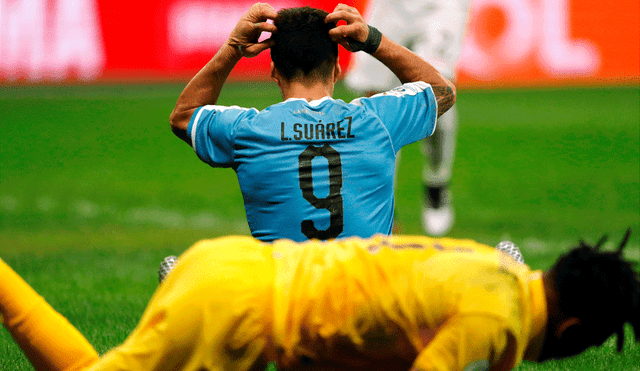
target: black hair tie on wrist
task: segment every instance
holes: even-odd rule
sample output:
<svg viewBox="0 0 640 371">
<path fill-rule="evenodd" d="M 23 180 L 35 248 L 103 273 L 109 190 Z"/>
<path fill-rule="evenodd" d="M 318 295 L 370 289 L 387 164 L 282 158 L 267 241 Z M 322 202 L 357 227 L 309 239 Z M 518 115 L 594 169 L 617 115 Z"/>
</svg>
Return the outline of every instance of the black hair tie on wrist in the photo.
<svg viewBox="0 0 640 371">
<path fill-rule="evenodd" d="M 360 42 L 349 37 L 348 36 L 347 40 L 350 46 L 353 50 L 353 52 L 363 51 L 370 54 L 374 53 L 378 48 L 381 42 L 382 34 L 379 30 L 372 26 L 368 24 L 369 33 L 367 38 L 364 42 Z"/>
</svg>

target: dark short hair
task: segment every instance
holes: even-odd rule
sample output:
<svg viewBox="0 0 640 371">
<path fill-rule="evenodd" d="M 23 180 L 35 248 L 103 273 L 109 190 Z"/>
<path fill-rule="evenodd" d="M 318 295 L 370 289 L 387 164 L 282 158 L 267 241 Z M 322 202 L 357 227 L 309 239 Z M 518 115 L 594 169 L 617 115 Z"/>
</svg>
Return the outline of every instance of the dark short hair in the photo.
<svg viewBox="0 0 640 371">
<path fill-rule="evenodd" d="M 328 12 L 306 6 L 297 8 L 288 8 L 280 10 L 277 17 L 274 21 L 277 31 L 272 34 L 273 44 L 271 48 L 271 58 L 275 67 L 287 79 L 301 78 L 324 79 L 330 77 L 337 60 L 338 52 L 338 44 L 330 39 L 328 31 L 337 25 L 333 23 L 324 23 Z"/>
<path fill-rule="evenodd" d="M 594 339 L 605 340 L 615 333 L 617 337 L 617 350 L 622 351 L 624 340 L 624 325 L 629 322 L 633 328 L 636 341 L 640 341 L 640 286 L 637 273 L 633 269 L 632 264 L 622 258 L 622 251 L 629 237 L 629 229 L 616 251 L 610 252 L 599 252 L 607 237 L 603 237 L 595 246 L 591 246 L 583 241 L 576 247 L 559 259 L 550 270 L 551 276 L 558 294 L 559 308 L 564 315 L 579 318 L 585 329 L 589 328 L 588 335 Z"/>
</svg>

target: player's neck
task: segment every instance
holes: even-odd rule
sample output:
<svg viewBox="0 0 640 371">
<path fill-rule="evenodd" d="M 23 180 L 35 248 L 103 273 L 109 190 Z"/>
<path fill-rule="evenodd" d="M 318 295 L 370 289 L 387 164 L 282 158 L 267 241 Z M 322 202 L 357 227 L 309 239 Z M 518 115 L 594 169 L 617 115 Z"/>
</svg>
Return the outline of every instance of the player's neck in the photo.
<svg viewBox="0 0 640 371">
<path fill-rule="evenodd" d="M 301 98 L 310 101 L 317 100 L 327 96 L 332 96 L 334 86 L 332 83 L 320 82 L 321 81 L 310 83 L 307 81 L 291 81 L 280 85 L 281 92 L 284 100 L 291 98 Z"/>
</svg>

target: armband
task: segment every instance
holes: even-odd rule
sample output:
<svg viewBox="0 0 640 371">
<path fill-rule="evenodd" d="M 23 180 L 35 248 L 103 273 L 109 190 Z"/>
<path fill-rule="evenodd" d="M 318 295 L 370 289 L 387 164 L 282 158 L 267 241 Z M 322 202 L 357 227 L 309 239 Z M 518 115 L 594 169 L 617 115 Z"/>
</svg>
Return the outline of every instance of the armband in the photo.
<svg viewBox="0 0 640 371">
<path fill-rule="evenodd" d="M 349 45 L 353 50 L 353 52 L 363 51 L 370 54 L 374 53 L 378 48 L 381 42 L 382 34 L 379 30 L 372 26 L 368 24 L 369 33 L 367 39 L 363 42 L 361 42 L 349 37 L 347 40 Z"/>
</svg>

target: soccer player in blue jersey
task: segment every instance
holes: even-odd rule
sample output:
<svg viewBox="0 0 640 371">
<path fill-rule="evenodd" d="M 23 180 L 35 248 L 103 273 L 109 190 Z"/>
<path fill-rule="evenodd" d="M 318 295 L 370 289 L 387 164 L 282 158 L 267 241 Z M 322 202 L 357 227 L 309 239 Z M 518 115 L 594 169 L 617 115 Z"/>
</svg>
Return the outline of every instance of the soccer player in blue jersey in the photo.
<svg viewBox="0 0 640 371">
<path fill-rule="evenodd" d="M 213 167 L 231 167 L 236 171 L 244 201 L 249 226 L 253 237 L 266 241 L 284 238 L 299 241 L 316 238 L 322 240 L 352 236 L 368 237 L 377 233 L 391 234 L 394 206 L 394 171 L 395 157 L 401 147 L 431 135 L 438 117 L 452 106 L 455 100 L 455 87 L 432 66 L 414 53 L 390 40 L 373 27 L 366 24 L 356 8 L 340 4 L 330 13 L 308 7 L 283 9 L 277 12 L 268 4 L 257 3 L 242 17 L 221 49 L 185 87 L 170 118 L 172 130 L 179 137 L 192 146 L 199 158 Z M 261 111 L 254 108 L 215 105 L 222 87 L 235 64 L 243 57 L 253 57 L 271 48 L 271 76 L 280 89 L 284 100 Z M 338 61 L 338 43 L 351 52 L 362 51 L 370 54 L 392 70 L 403 84 L 398 88 L 367 98 L 360 98 L 348 103 L 331 97 L 341 71 Z M 268 40 L 258 41 L 262 32 L 272 32 Z"/>
</svg>

